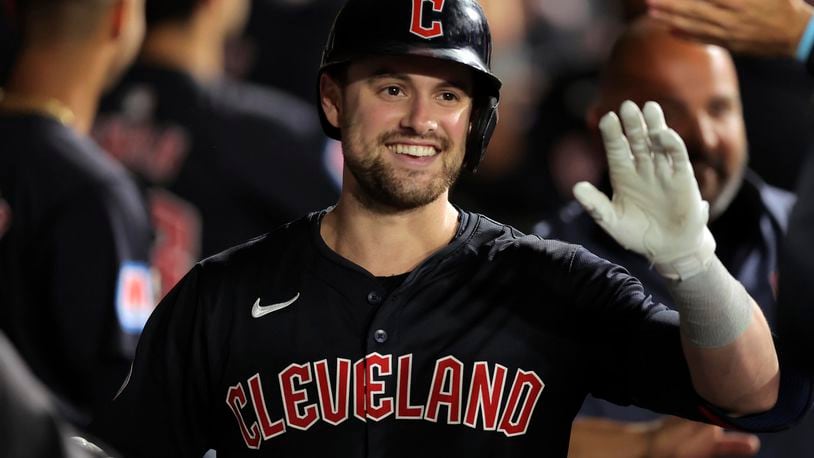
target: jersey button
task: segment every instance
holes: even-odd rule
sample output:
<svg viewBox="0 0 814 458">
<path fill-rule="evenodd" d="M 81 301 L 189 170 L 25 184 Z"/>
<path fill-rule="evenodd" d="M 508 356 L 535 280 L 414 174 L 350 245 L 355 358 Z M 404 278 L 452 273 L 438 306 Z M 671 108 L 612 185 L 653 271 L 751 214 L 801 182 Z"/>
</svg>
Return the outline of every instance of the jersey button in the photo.
<svg viewBox="0 0 814 458">
<path fill-rule="evenodd" d="M 379 343 L 382 344 L 386 342 L 388 338 L 386 331 L 379 329 L 374 332 L 374 340 Z"/>
<path fill-rule="evenodd" d="M 370 304 L 373 305 L 379 305 L 382 301 L 382 296 L 378 293 L 374 291 L 372 291 L 367 295 L 367 299 Z"/>
</svg>

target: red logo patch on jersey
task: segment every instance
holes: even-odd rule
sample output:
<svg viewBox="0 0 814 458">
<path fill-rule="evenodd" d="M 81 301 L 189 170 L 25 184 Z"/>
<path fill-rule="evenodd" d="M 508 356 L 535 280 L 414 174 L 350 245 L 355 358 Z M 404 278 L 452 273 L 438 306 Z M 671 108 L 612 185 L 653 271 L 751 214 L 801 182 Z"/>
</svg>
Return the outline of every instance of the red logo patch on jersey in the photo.
<svg viewBox="0 0 814 458">
<path fill-rule="evenodd" d="M 410 32 L 423 38 L 428 39 L 439 37 L 444 35 L 442 22 L 437 20 L 431 21 L 429 27 L 424 27 L 424 7 L 427 2 L 431 3 L 432 11 L 439 13 L 443 11 L 444 4 L 445 0 L 413 0 L 412 9 L 412 18 Z"/>
<path fill-rule="evenodd" d="M 116 312 L 121 327 L 125 332 L 133 334 L 140 334 L 156 304 L 151 270 L 148 265 L 144 263 L 128 261 L 123 263 L 119 271 L 116 294 Z"/>
<path fill-rule="evenodd" d="M 4 236 L 10 226 L 12 217 L 12 213 L 10 207 L 5 200 L 0 198 L 0 239 Z"/>
</svg>

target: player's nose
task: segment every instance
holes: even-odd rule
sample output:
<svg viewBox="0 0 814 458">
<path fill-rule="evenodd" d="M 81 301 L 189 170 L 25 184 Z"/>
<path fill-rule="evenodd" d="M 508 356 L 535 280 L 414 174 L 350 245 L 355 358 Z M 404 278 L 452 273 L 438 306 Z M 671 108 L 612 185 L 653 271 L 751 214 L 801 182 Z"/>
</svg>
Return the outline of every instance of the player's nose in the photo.
<svg viewBox="0 0 814 458">
<path fill-rule="evenodd" d="M 437 116 L 433 113 L 432 102 L 421 97 L 416 97 L 412 99 L 407 111 L 404 116 L 401 123 L 402 127 L 410 129 L 419 135 L 424 135 L 438 131 L 438 123 Z"/>
<path fill-rule="evenodd" d="M 720 142 L 720 139 L 715 122 L 711 117 L 705 114 L 701 114 L 694 117 L 689 124 L 691 141 L 696 144 L 698 150 L 708 153 L 716 150 Z"/>
</svg>

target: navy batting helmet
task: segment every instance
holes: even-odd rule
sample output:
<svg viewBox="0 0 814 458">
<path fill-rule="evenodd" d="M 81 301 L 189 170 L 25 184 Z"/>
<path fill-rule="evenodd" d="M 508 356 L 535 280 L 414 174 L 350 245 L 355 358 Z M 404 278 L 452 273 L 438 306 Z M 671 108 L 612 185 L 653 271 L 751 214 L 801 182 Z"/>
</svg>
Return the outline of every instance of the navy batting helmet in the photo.
<svg viewBox="0 0 814 458">
<path fill-rule="evenodd" d="M 462 64 L 472 69 L 476 77 L 475 92 L 463 166 L 474 171 L 484 156 L 489 141 L 497 122 L 497 110 L 501 81 L 490 71 L 491 36 L 485 15 L 476 0 L 348 0 L 336 17 L 323 52 L 319 75 L 333 67 L 365 56 L 396 55 L 411 55 L 429 57 Z M 320 105 L 317 106 L 324 131 L 331 138 L 340 139 L 340 131 L 328 122 Z"/>
</svg>

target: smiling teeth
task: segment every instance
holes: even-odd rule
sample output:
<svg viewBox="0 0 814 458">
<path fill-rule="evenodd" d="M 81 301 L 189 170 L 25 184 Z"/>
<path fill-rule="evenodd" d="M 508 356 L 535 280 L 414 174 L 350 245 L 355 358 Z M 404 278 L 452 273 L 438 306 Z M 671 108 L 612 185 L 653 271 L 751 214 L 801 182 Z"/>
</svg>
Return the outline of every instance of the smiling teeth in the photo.
<svg viewBox="0 0 814 458">
<path fill-rule="evenodd" d="M 431 146 L 408 145 L 402 144 L 390 145 L 388 148 L 398 154 L 410 155 L 420 157 L 432 156 L 436 153 L 435 148 Z"/>
</svg>

